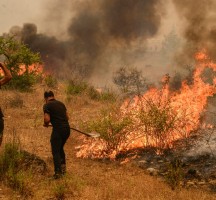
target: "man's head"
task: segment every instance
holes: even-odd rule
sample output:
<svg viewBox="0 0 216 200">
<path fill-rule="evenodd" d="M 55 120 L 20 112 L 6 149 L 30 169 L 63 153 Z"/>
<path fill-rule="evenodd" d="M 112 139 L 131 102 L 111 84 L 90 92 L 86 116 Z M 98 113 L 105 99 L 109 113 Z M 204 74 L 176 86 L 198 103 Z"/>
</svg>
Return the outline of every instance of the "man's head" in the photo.
<svg viewBox="0 0 216 200">
<path fill-rule="evenodd" d="M 51 91 L 45 91 L 44 94 L 44 99 L 47 101 L 54 98 L 54 93 Z"/>
</svg>

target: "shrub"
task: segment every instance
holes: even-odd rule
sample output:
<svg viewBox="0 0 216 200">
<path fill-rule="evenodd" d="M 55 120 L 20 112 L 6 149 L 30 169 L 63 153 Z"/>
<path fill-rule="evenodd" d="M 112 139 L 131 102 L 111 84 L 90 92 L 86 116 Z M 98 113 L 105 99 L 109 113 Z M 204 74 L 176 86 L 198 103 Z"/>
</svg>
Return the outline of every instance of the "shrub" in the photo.
<svg viewBox="0 0 216 200">
<path fill-rule="evenodd" d="M 183 168 L 183 163 L 178 159 L 174 159 L 168 166 L 168 172 L 166 176 L 166 179 L 168 183 L 171 187 L 173 189 L 179 188 L 180 185 L 184 177 Z"/>
<path fill-rule="evenodd" d="M 25 73 L 21 75 L 14 75 L 13 78 L 7 85 L 3 86 L 3 87 L 7 89 L 11 88 L 9 89 L 13 89 L 23 92 L 31 92 L 33 88 L 32 88 L 35 84 L 36 83 L 37 83 L 39 76 L 38 74 L 31 73 L 29 74 Z"/>
<path fill-rule="evenodd" d="M 87 94 L 91 99 L 96 100 L 100 100 L 101 96 L 100 92 L 97 91 L 93 86 L 89 86 L 87 90 Z"/>
<path fill-rule="evenodd" d="M 116 84 L 124 94 L 125 93 L 135 94 L 139 95 L 145 91 L 146 91 L 147 86 L 147 82 L 145 78 L 142 76 L 142 72 L 135 68 L 131 68 L 121 67 L 114 73 L 113 80 L 114 84 Z"/>
<path fill-rule="evenodd" d="M 37 68 L 35 65 L 35 70 L 30 70 L 30 66 L 34 64 L 39 63 L 41 62 L 39 53 L 35 53 L 30 50 L 26 45 L 17 40 L 13 37 L 9 36 L 3 36 L 5 37 L 0 37 L 0 55 L 4 56 L 6 65 L 10 70 L 12 74 L 13 78 L 7 85 L 6 87 L 8 88 L 17 89 L 21 91 L 31 91 L 32 87 L 35 83 L 38 78 L 38 73 Z"/>
<path fill-rule="evenodd" d="M 141 102 L 143 103 L 142 109 L 140 109 L 139 114 L 138 116 L 140 120 L 140 124 L 137 126 L 143 127 L 143 133 L 145 136 L 147 145 L 153 145 L 150 143 L 148 144 L 148 141 L 153 141 L 155 146 L 157 147 L 158 151 L 162 151 L 163 149 L 168 147 L 169 143 L 169 140 L 172 139 L 172 135 L 169 134 L 176 129 L 177 116 L 176 118 L 175 112 L 170 108 L 169 102 L 168 102 L 163 105 L 159 102 L 155 102 L 149 99 L 149 100 L 145 102 Z"/>
<path fill-rule="evenodd" d="M 70 95 L 75 95 L 83 93 L 87 88 L 87 84 L 85 82 L 81 81 L 70 80 L 68 84 L 66 89 L 66 93 Z"/>
<path fill-rule="evenodd" d="M 62 184 L 57 184 L 54 186 L 53 191 L 54 195 L 57 200 L 63 200 L 67 197 L 65 196 L 66 194 L 67 189 L 65 185 L 66 184 L 61 183 Z"/>
<path fill-rule="evenodd" d="M 55 88 L 56 87 L 58 82 L 56 78 L 55 77 L 51 75 L 47 75 L 44 79 L 46 85 L 51 88 Z"/>
<path fill-rule="evenodd" d="M 88 122 L 84 124 L 86 131 L 95 131 L 99 133 L 100 133 L 100 138 L 104 140 L 105 144 L 105 145 L 101 153 L 101 154 L 105 154 L 109 157 L 116 156 L 114 155 L 118 154 L 121 149 L 121 145 L 124 144 L 125 141 L 127 137 L 128 129 L 132 123 L 130 118 L 128 117 L 121 117 L 120 115 L 119 108 L 115 107 L 110 108 L 106 110 L 102 111 L 100 118 L 97 120 Z"/>
<path fill-rule="evenodd" d="M 18 145 L 9 143 L 7 144 L 6 144 L 3 152 L 0 156 L 0 179 L 10 187 L 15 190 L 19 192 L 21 194 L 27 196 L 31 195 L 31 191 L 26 181 L 26 176 L 27 178 L 26 172 L 21 170 L 21 168 L 24 156 L 23 155 L 19 150 Z"/>
</svg>

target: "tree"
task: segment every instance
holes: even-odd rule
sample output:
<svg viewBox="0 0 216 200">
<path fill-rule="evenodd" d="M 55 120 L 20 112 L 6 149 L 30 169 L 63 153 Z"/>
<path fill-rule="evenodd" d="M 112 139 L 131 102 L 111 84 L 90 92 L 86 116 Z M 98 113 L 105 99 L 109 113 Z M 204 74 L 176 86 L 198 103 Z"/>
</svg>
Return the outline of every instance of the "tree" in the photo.
<svg viewBox="0 0 216 200">
<path fill-rule="evenodd" d="M 33 85 L 35 82 L 38 75 L 36 72 L 37 70 L 37 66 L 35 66 L 35 70 L 29 70 L 29 66 L 30 66 L 37 63 L 41 63 L 41 61 L 39 53 L 35 53 L 30 50 L 27 46 L 19 41 L 17 41 L 14 37 L 10 36 L 1 36 L 0 39 L 0 56 L 4 56 L 4 62 L 10 70 L 12 74 L 13 78 L 12 81 L 6 86 L 9 87 L 25 91 L 30 90 Z"/>
<path fill-rule="evenodd" d="M 147 84 L 146 80 L 142 75 L 142 71 L 138 71 L 136 68 L 132 68 L 120 67 L 115 73 L 113 78 L 113 82 L 119 87 L 122 92 L 127 93 L 135 94 L 139 95 L 146 90 L 147 86 Z"/>
</svg>

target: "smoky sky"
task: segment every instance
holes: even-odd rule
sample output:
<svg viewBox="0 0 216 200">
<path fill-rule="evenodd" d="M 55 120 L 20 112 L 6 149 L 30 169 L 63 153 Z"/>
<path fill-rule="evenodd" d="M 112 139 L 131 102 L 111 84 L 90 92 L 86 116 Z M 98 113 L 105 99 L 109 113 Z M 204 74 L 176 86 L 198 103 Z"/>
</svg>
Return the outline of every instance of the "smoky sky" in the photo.
<svg viewBox="0 0 216 200">
<path fill-rule="evenodd" d="M 214 0 L 201 0 L 197 1 L 191 0 L 172 0 L 175 6 L 179 16 L 182 21 L 184 21 L 183 34 L 186 41 L 186 44 L 183 50 L 183 54 L 188 57 L 192 58 L 194 53 L 197 51 L 204 49 L 206 50 L 212 59 L 216 59 L 216 44 L 215 46 L 216 38 L 216 26 L 215 24 L 216 16 L 215 12 L 216 8 L 216 4 Z"/>
<path fill-rule="evenodd" d="M 45 68 L 55 71 L 65 67 L 78 70 L 82 67 L 89 77 L 94 72 L 98 70 L 107 70 L 111 58 L 116 52 L 121 58 L 121 55 L 125 55 L 125 60 L 131 60 L 133 62 L 135 52 L 133 48 L 134 43 L 143 44 L 138 51 L 144 53 L 146 40 L 153 37 L 158 33 L 165 10 L 161 0 L 153 0 L 149 1 L 143 0 L 104 0 L 100 1 L 96 0 L 87 0 L 85 1 L 79 1 L 75 2 L 66 1 L 70 11 L 67 15 L 69 21 L 65 30 L 60 31 L 67 33 L 67 39 L 61 41 L 59 38 L 48 36 L 47 34 L 38 32 L 37 24 L 30 23 L 26 22 L 19 30 L 17 33 L 23 42 L 27 44 L 32 50 L 40 53 L 45 64 Z M 49 26 L 49 22 L 57 20 L 59 13 L 64 13 L 66 5 L 61 0 L 53 2 L 49 9 L 55 8 L 56 15 L 47 10 L 47 26 Z M 61 27 L 61 24 L 56 24 L 57 27 Z"/>
</svg>

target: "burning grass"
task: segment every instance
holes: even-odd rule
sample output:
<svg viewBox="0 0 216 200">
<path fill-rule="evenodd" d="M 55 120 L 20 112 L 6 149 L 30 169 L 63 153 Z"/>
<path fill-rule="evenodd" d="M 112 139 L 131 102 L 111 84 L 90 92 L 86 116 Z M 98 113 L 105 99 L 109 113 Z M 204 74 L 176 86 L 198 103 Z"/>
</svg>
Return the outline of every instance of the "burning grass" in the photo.
<svg viewBox="0 0 216 200">
<path fill-rule="evenodd" d="M 47 163 L 48 174 L 39 174 L 34 170 L 27 176 L 21 176 L 22 180 L 26 181 L 27 185 L 32 193 L 31 200 L 60 198 L 81 200 L 86 199 L 90 200 L 109 199 L 129 199 L 133 200 L 138 199 L 164 200 L 181 199 L 195 200 L 199 199 L 203 200 L 207 200 L 215 199 L 215 195 L 199 190 L 190 190 L 172 191 L 163 180 L 148 175 L 145 170 L 138 167 L 131 162 L 124 165 L 120 165 L 116 162 L 103 161 L 99 161 L 88 159 L 81 159 L 76 157 L 76 151 L 74 147 L 82 143 L 84 136 L 72 131 L 71 136 L 66 144 L 65 149 L 67 161 L 68 175 L 63 179 L 59 181 L 50 181 L 49 178 L 53 172 L 53 167 L 49 140 L 50 138 L 51 129 L 42 127 L 43 119 L 42 107 L 43 103 L 43 93 L 44 89 L 41 85 L 37 87 L 33 93 L 18 93 L 18 96 L 11 91 L 0 91 L 2 95 L 1 101 L 1 105 L 4 111 L 5 117 L 5 129 L 3 142 L 6 143 L 10 141 L 11 134 L 14 130 L 19 137 L 19 141 L 22 148 L 42 158 Z M 70 123 L 78 127 L 80 121 L 89 121 L 93 118 L 99 118 L 99 108 L 107 108 L 107 102 L 92 101 L 85 96 L 71 96 L 71 101 L 66 103 L 71 118 Z M 119 110 L 117 108 L 115 116 L 110 116 L 110 120 L 114 123 L 115 130 L 119 130 L 123 131 L 131 122 L 126 120 L 123 124 Z M 5 189 L 5 186 L 1 185 L 1 194 L 4 193 L 4 199 L 27 199 L 27 197 L 23 197 L 9 189 Z M 66 101 L 66 95 L 63 88 L 54 90 L 59 100 Z M 17 98 L 23 101 L 22 106 L 18 106 L 10 101 Z M 110 122 L 107 118 L 106 122 Z"/>
<path fill-rule="evenodd" d="M 92 123 L 94 124 L 93 128 L 102 133 L 102 138 L 98 140 L 86 140 L 84 144 L 80 147 L 77 155 L 80 157 L 103 158 L 104 157 L 115 158 L 118 153 L 122 151 L 127 151 L 131 149 L 142 148 L 150 146 L 157 148 L 158 153 L 162 153 L 164 149 L 172 148 L 172 143 L 178 139 L 183 138 L 187 138 L 201 127 L 201 115 L 205 110 L 208 97 L 213 96 L 216 92 L 215 87 L 216 79 L 213 79 L 212 84 L 205 83 L 202 78 L 202 74 L 205 69 L 209 68 L 216 72 L 216 65 L 203 53 L 198 53 L 196 56 L 197 61 L 193 76 L 193 83 L 189 85 L 186 81 L 182 81 L 182 85 L 179 91 L 171 91 L 169 88 L 169 76 L 167 76 L 162 80 L 162 89 L 152 88 L 142 95 L 136 96 L 132 99 L 126 100 L 123 105 L 119 108 L 117 112 L 111 112 L 104 116 L 103 115 L 99 121 Z M 124 125 L 125 119 L 129 119 L 130 123 Z"/>
</svg>

